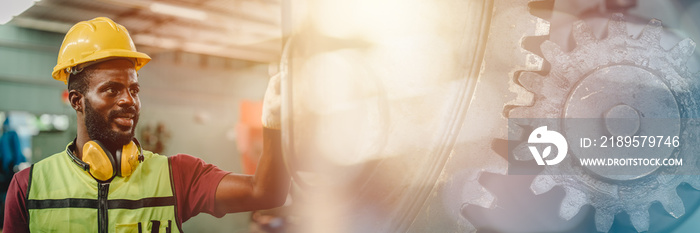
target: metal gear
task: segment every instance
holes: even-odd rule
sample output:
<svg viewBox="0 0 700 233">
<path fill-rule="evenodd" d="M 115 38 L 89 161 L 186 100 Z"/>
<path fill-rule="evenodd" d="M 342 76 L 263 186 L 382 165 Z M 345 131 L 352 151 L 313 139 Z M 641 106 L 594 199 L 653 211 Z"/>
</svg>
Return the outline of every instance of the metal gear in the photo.
<svg viewBox="0 0 700 233">
<path fill-rule="evenodd" d="M 598 40 L 583 21 L 574 23 L 573 37 L 577 45 L 571 52 L 565 52 L 557 45 L 547 40 L 541 46 L 545 59 L 551 63 L 551 71 L 545 76 L 534 73 L 524 73 L 518 80 L 520 85 L 535 94 L 533 106 L 512 108 L 509 118 L 576 118 L 576 114 L 586 110 L 607 108 L 623 114 L 652 105 L 659 108 L 650 111 L 663 112 L 679 119 L 693 119 L 699 117 L 698 106 L 700 99 L 695 93 L 699 86 L 693 75 L 687 70 L 686 64 L 695 49 L 695 43 L 689 39 L 684 39 L 669 50 L 665 50 L 660 44 L 662 25 L 658 19 L 651 20 L 637 38 L 629 36 L 622 14 L 614 14 L 608 24 L 608 36 Z M 697 122 L 690 120 L 681 124 L 678 132 L 684 144 L 669 155 L 684 159 L 683 163 L 690 166 L 660 167 L 641 173 L 637 176 L 618 179 L 599 174 L 578 164 L 574 156 L 569 156 L 557 166 L 546 166 L 531 184 L 531 190 L 538 195 L 547 192 L 556 186 L 563 188 L 566 194 L 559 208 L 559 215 L 566 220 L 573 218 L 585 204 L 594 206 L 596 230 L 605 232 L 610 231 L 615 215 L 624 211 L 630 216 L 631 223 L 637 231 L 649 231 L 649 209 L 652 203 L 659 202 L 669 214 L 676 218 L 685 214 L 685 207 L 675 188 L 686 182 L 696 189 L 700 189 L 700 177 L 679 174 L 698 174 L 697 159 L 692 153 L 697 152 L 699 148 L 691 143 L 700 139 Z M 581 100 L 591 96 L 607 94 L 607 98 L 598 97 L 599 102 L 584 104 Z M 652 98 L 644 95 L 646 88 L 656 88 L 657 92 Z M 621 99 L 611 92 L 624 96 L 629 94 L 631 102 L 625 104 L 626 98 Z M 529 125 L 534 122 L 521 121 L 517 124 Z M 627 106 L 619 108 L 613 106 Z"/>
</svg>

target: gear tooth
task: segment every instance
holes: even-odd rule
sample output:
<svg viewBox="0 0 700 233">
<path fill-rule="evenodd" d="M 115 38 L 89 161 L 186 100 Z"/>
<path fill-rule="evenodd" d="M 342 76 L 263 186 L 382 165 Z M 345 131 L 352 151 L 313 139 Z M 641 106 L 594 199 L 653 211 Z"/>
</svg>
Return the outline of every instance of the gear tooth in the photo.
<svg viewBox="0 0 700 233">
<path fill-rule="evenodd" d="M 584 21 L 580 20 L 581 21 L 576 21 L 573 26 L 573 37 L 576 42 L 576 44 L 580 46 L 585 44 L 589 44 L 593 43 L 596 39 L 596 38 L 593 34 L 593 33 L 589 27 Z"/>
<path fill-rule="evenodd" d="M 561 57 L 566 56 L 564 51 L 562 50 L 560 46 L 553 42 L 549 40 L 543 42 L 540 46 L 541 51 L 542 51 L 544 58 L 551 63 L 556 64 L 560 64 L 561 62 Z"/>
<path fill-rule="evenodd" d="M 599 209 L 597 209 L 595 213 L 594 220 L 595 218 L 596 227 L 597 231 L 602 232 L 609 232 L 613 223 L 614 217 L 615 216 L 611 213 L 605 213 Z"/>
<path fill-rule="evenodd" d="M 510 116 L 509 120 L 513 122 L 520 129 L 514 129 L 519 131 L 521 131 L 517 133 L 521 134 L 519 138 L 525 138 L 525 134 L 523 131 L 525 130 L 520 126 L 526 125 L 530 125 L 531 121 L 531 119 L 527 118 L 529 116 L 514 117 Z M 526 111 L 527 107 L 518 107 L 511 109 L 511 112 L 515 109 L 519 109 L 520 112 Z M 511 114 L 513 114 L 512 113 L 508 113 Z"/>
<path fill-rule="evenodd" d="M 557 100 L 562 98 L 559 93 L 555 93 L 551 95 L 547 95 L 548 93 L 544 93 L 544 95 L 549 97 L 543 97 L 539 98 L 537 102 L 533 105 L 533 109 L 530 114 L 531 117 L 535 117 L 543 119 L 546 118 L 557 118 L 561 117 L 561 103 Z"/>
<path fill-rule="evenodd" d="M 620 22 L 624 23 L 625 22 L 624 15 L 625 14 L 619 13 L 613 13 L 611 16 L 611 20 L 614 21 Z"/>
<path fill-rule="evenodd" d="M 512 109 L 511 109 L 509 113 L 509 117 L 511 117 L 511 119 L 516 118 L 524 119 L 525 118 L 531 118 L 535 116 L 532 109 L 528 107 L 517 107 Z M 528 125 L 528 124 L 527 120 L 520 120 L 517 122 L 523 122 L 523 125 Z"/>
<path fill-rule="evenodd" d="M 675 218 L 679 218 L 685 214 L 685 209 L 683 203 L 681 199 L 675 191 L 675 189 L 673 190 L 669 190 L 669 192 L 665 195 L 665 199 L 661 200 L 661 203 L 666 211 L 670 214 Z"/>
<path fill-rule="evenodd" d="M 656 46 L 659 46 L 659 42 L 661 38 L 662 30 L 662 24 L 660 20 L 656 19 L 652 19 L 644 28 L 641 33 L 640 39 L 646 42 L 650 45 L 652 44 Z"/>
<path fill-rule="evenodd" d="M 508 134 L 510 139 L 524 139 L 526 134 L 524 131 L 523 127 L 520 126 L 515 124 L 510 124 L 508 128 Z M 512 122 L 517 123 L 517 120 L 515 119 L 508 119 L 511 120 L 515 120 Z"/>
<path fill-rule="evenodd" d="M 472 201 L 474 205 L 478 205 L 484 208 L 489 208 L 493 207 L 493 202 L 494 204 L 495 197 L 482 186 L 481 189 L 481 193 L 479 197 L 476 201 Z"/>
<path fill-rule="evenodd" d="M 693 187 L 694 189 L 699 190 L 700 190 L 700 179 L 692 179 L 690 180 L 686 180 L 686 184 L 687 183 Z"/>
<path fill-rule="evenodd" d="M 497 154 L 493 154 L 488 158 L 497 158 L 495 159 L 489 159 L 489 162 L 493 164 L 494 165 L 484 167 L 481 172 L 486 172 L 494 174 L 502 175 L 506 175 L 508 173 L 507 169 L 508 163 L 507 159 L 503 159 L 502 157 L 494 157 L 496 156 L 500 156 Z"/>
<path fill-rule="evenodd" d="M 557 184 L 556 182 L 551 175 L 537 175 L 533 181 L 530 187 L 534 194 L 539 195 L 545 193 L 549 191 Z"/>
<path fill-rule="evenodd" d="M 562 201 L 561 206 L 559 211 L 559 215 L 566 220 L 569 220 L 575 216 L 580 211 L 581 207 L 587 203 L 587 199 L 586 199 L 585 195 L 578 190 L 571 188 L 567 188 L 566 193 Z"/>
<path fill-rule="evenodd" d="M 466 182 L 468 184 L 463 185 L 462 195 L 464 199 L 468 205 L 475 205 L 480 206 L 484 208 L 490 208 L 494 201 L 493 195 L 489 192 L 482 186 L 478 182 L 478 177 L 474 180 L 470 180 Z M 476 189 L 472 188 L 474 187 L 479 187 Z"/>
<path fill-rule="evenodd" d="M 661 28 L 662 26 L 662 21 L 658 19 L 654 18 L 652 19 L 651 19 L 647 25 L 651 26 L 655 28 Z"/>
<path fill-rule="evenodd" d="M 561 92 L 568 92 L 569 89 L 571 85 L 571 81 L 567 78 L 554 75 L 547 79 L 547 82 L 543 82 L 543 85 L 540 92 L 543 95 L 549 97 L 559 96 Z"/>
<path fill-rule="evenodd" d="M 690 57 L 693 53 L 696 47 L 696 43 L 691 39 L 690 38 L 686 38 L 677 44 L 672 51 L 676 52 L 681 54 L 678 54 L 684 57 Z"/>
<path fill-rule="evenodd" d="M 516 83 L 513 82 L 509 83 L 510 87 L 510 88 L 513 92 L 517 93 L 517 97 L 511 101 L 507 102 L 507 106 L 511 106 L 506 108 L 506 112 L 504 112 L 504 116 L 508 116 L 507 111 L 511 108 L 515 106 L 529 106 L 533 105 L 534 101 L 534 94 L 523 87 L 523 86 L 515 84 Z"/>
<path fill-rule="evenodd" d="M 531 153 L 526 143 L 525 144 L 524 142 L 519 144 L 510 152 L 516 160 L 521 161 L 529 161 L 534 159 L 531 155 Z"/>
<path fill-rule="evenodd" d="M 649 228 L 649 215 L 648 208 L 643 208 L 642 210 L 634 211 L 630 213 L 628 213 L 630 217 L 631 222 L 635 229 L 640 232 L 647 231 Z"/>
<path fill-rule="evenodd" d="M 530 53 L 526 55 L 526 63 L 527 61 L 526 68 L 527 66 L 526 70 L 533 71 L 538 71 L 542 69 L 542 66 L 544 62 L 543 58 L 535 54 L 531 53 Z"/>
<path fill-rule="evenodd" d="M 530 72 L 526 72 L 522 73 L 518 78 L 518 82 L 529 91 L 538 92 L 539 92 L 543 84 L 544 77 L 538 74 Z"/>
<path fill-rule="evenodd" d="M 696 46 L 695 42 L 691 39 L 690 38 L 686 38 L 673 47 L 670 52 L 676 66 L 680 67 L 684 65 L 688 60 L 692 54 Z"/>
<path fill-rule="evenodd" d="M 611 16 L 611 20 L 609 21 L 608 32 L 608 36 L 611 37 L 627 37 L 628 34 L 626 25 L 623 14 L 619 13 L 616 13 Z"/>
</svg>

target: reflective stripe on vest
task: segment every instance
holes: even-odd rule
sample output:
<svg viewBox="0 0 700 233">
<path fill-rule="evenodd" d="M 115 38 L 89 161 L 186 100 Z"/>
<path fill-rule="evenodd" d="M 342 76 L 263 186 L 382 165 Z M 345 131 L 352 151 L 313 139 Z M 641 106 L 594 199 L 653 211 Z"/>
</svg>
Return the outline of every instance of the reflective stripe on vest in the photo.
<svg viewBox="0 0 700 233">
<path fill-rule="evenodd" d="M 144 160 L 128 178 L 116 177 L 109 183 L 99 183 L 72 161 L 65 151 L 49 157 L 33 165 L 30 174 L 26 204 L 29 215 L 29 226 L 31 232 L 112 232 L 120 233 L 125 232 L 181 232 L 176 220 L 176 200 L 174 196 L 169 163 L 167 157 L 144 151 Z"/>
</svg>

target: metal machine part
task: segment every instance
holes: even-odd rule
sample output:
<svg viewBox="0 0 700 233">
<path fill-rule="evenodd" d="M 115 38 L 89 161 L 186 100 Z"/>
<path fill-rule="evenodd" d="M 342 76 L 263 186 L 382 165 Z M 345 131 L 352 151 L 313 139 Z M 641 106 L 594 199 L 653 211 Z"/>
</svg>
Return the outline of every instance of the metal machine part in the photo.
<svg viewBox="0 0 700 233">
<path fill-rule="evenodd" d="M 542 43 L 542 51 L 546 60 L 551 64 L 551 71 L 545 76 L 534 73 L 526 73 L 519 77 L 518 83 L 534 94 L 534 102 L 532 106 L 512 108 L 510 118 L 593 118 L 610 119 L 621 116 L 652 117 L 683 119 L 699 118 L 698 104 L 700 100 L 696 93 L 700 88 L 698 80 L 685 67 L 695 48 L 695 43 L 689 39 L 683 40 L 667 51 L 660 44 L 663 29 L 659 20 L 651 20 L 638 37 L 632 37 L 628 33 L 622 14 L 614 14 L 608 25 L 607 38 L 597 39 L 582 20 L 574 24 L 573 35 L 577 47 L 567 53 L 551 41 Z M 535 194 L 542 194 L 557 186 L 563 188 L 565 195 L 559 209 L 559 216 L 567 220 L 573 218 L 585 204 L 595 207 L 595 224 L 598 231 L 610 231 L 616 214 L 627 212 L 636 231 L 646 231 L 650 229 L 649 209 L 653 203 L 659 202 L 668 213 L 677 219 L 686 213 L 684 205 L 676 190 L 683 183 L 688 183 L 696 189 L 700 188 L 700 177 L 679 174 L 697 174 L 697 158 L 692 154 L 698 151 L 697 145 L 685 143 L 679 149 L 667 152 L 669 157 L 674 156 L 691 165 L 673 168 L 663 167 L 651 167 L 626 176 L 609 176 L 594 169 L 585 168 L 575 163 L 575 157 L 586 157 L 585 153 L 573 151 L 575 155 L 567 157 L 562 166 L 548 166 L 532 181 L 531 188 Z M 698 141 L 699 135 L 692 120 L 675 129 L 684 141 Z M 625 132 L 648 127 L 636 121 L 629 127 L 607 129 L 615 131 Z M 528 121 L 519 122 L 527 127 Z"/>
</svg>

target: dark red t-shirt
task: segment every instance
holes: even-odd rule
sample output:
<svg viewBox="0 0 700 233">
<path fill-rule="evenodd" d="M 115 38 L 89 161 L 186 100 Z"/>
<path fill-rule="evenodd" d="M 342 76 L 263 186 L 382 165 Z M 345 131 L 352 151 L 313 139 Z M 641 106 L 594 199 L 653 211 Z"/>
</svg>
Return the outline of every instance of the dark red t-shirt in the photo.
<svg viewBox="0 0 700 233">
<path fill-rule="evenodd" d="M 205 163 L 203 160 L 186 154 L 179 154 L 168 158 L 172 167 L 175 195 L 177 202 L 177 214 L 180 221 L 184 222 L 200 213 L 207 213 L 217 217 L 221 217 L 227 213 L 217 212 L 215 206 L 215 199 L 216 189 L 219 183 L 224 176 L 229 173 L 220 169 L 214 165 Z M 3 233 L 29 232 L 28 215 L 25 205 L 26 192 L 28 183 L 30 167 L 15 174 L 10 184 L 6 198 Z"/>
</svg>

